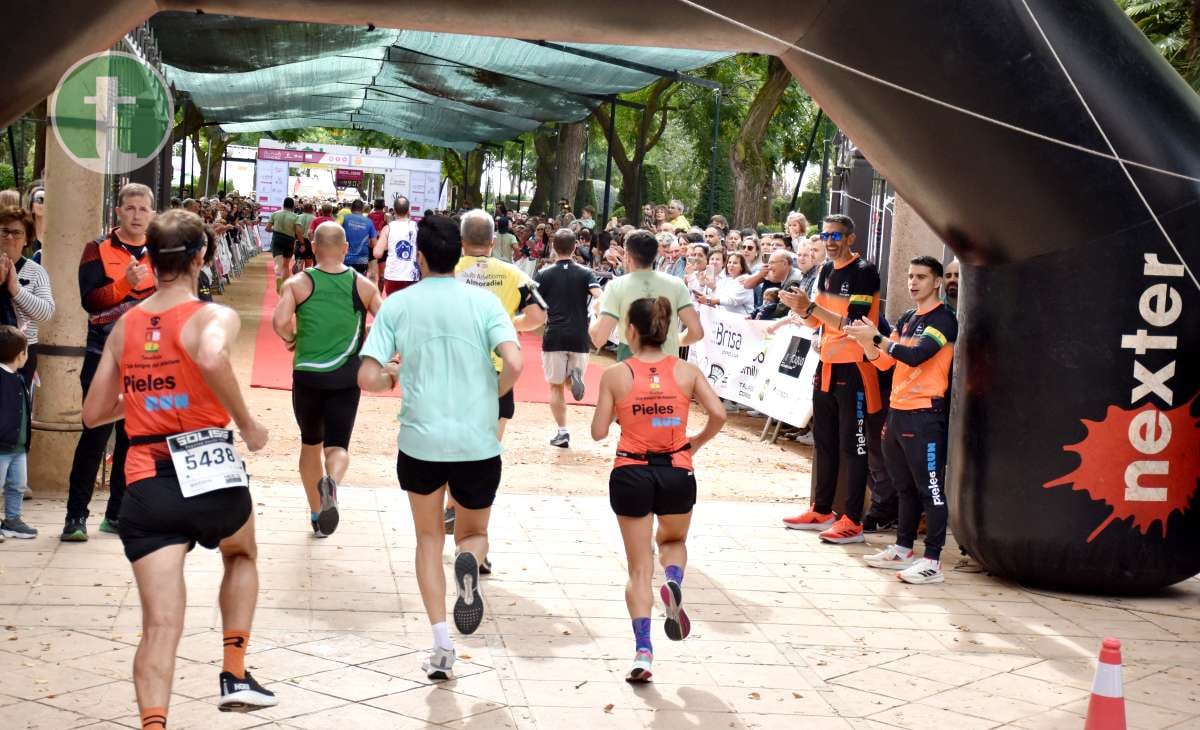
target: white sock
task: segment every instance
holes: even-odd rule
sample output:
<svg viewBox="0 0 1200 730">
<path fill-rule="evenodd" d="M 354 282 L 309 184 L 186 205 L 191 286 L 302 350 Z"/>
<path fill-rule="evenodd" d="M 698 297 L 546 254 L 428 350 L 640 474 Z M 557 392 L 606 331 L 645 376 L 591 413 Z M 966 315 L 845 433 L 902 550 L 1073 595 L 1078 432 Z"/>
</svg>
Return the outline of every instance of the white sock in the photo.
<svg viewBox="0 0 1200 730">
<path fill-rule="evenodd" d="M 557 431 L 558 435 L 569 435 L 567 428 L 563 428 L 559 427 Z"/>
<path fill-rule="evenodd" d="M 450 637 L 446 621 L 443 621 L 432 625 L 433 634 L 435 646 L 442 649 L 449 650 L 453 649 L 453 643 Z"/>
</svg>

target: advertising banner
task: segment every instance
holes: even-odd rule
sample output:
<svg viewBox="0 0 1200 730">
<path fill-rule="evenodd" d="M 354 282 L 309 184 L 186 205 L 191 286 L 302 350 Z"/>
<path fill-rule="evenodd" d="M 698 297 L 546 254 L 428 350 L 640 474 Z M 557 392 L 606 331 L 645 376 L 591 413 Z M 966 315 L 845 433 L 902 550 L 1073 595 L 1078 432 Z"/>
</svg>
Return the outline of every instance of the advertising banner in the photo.
<svg viewBox="0 0 1200 730">
<path fill-rule="evenodd" d="M 817 359 L 812 347 L 812 330 L 781 321 L 756 321 L 712 307 L 702 306 L 698 308 L 705 337 L 690 347 L 688 360 L 699 367 L 721 397 L 795 426 L 805 426 L 812 416 L 812 385 Z"/>
</svg>

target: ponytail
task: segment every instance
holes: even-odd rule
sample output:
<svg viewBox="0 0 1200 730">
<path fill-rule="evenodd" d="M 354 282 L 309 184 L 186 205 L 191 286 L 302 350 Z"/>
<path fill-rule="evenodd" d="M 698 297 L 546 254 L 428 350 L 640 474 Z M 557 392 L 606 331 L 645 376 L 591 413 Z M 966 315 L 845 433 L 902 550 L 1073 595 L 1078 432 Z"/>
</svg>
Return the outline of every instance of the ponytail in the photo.
<svg viewBox="0 0 1200 730">
<path fill-rule="evenodd" d="M 630 305 L 628 320 L 638 333 L 640 344 L 646 347 L 661 347 L 665 342 L 668 336 L 673 317 L 673 309 L 669 300 L 665 297 L 660 297 L 654 298 L 644 298 L 636 300 Z"/>
</svg>

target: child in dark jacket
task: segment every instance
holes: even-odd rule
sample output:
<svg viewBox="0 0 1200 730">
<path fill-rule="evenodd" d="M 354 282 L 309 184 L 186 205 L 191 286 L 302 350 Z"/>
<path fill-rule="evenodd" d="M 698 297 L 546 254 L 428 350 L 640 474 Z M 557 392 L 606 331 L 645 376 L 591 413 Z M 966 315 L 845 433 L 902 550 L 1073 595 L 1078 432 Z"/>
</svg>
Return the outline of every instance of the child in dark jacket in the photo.
<svg viewBox="0 0 1200 730">
<path fill-rule="evenodd" d="M 21 518 L 22 501 L 27 480 L 27 456 L 31 423 L 30 402 L 28 385 L 18 371 L 27 361 L 27 341 L 25 335 L 13 325 L 1 325 L 0 330 L 0 478 L 3 482 L 5 516 L 0 523 L 0 536 L 7 538 L 30 539 L 37 537 L 37 530 L 25 524 Z"/>
</svg>

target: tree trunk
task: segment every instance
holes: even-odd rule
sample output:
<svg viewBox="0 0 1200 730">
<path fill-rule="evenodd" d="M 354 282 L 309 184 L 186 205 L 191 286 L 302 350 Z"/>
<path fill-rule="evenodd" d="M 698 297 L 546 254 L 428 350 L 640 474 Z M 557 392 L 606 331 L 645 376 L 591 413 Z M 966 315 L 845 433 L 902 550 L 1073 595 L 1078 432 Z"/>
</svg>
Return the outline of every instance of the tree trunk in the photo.
<svg viewBox="0 0 1200 730">
<path fill-rule="evenodd" d="M 48 109 L 48 100 L 43 100 L 33 111 L 36 118 L 35 145 L 33 168 L 30 174 L 30 179 L 44 179 L 46 160 L 47 125 Z"/>
<path fill-rule="evenodd" d="M 555 154 L 555 166 L 551 191 L 551 199 L 556 206 L 558 200 L 565 198 L 570 202 L 573 208 L 583 148 L 586 122 L 559 124 Z"/>
<path fill-rule="evenodd" d="M 777 110 L 792 79 L 791 74 L 777 57 L 771 57 L 768 62 L 766 78 L 750 105 L 740 129 L 730 149 L 730 164 L 734 180 L 732 225 L 736 227 L 753 227 L 770 217 L 763 214 L 764 195 L 768 192 L 771 172 L 761 150 L 762 143 L 772 118 Z M 769 212 L 769 199 L 766 203 Z"/>
<path fill-rule="evenodd" d="M 633 143 L 633 154 L 628 153 L 618 133 L 609 138 L 609 112 L 603 105 L 595 109 L 594 115 L 612 149 L 613 159 L 622 177 L 621 198 L 624 204 L 626 217 L 633 221 L 639 216 L 642 203 L 641 177 L 643 164 L 647 153 L 659 142 L 666 127 L 669 99 L 680 87 L 669 79 L 660 79 L 652 85 L 642 110 L 627 110 L 623 113 L 638 114 L 635 127 L 636 137 Z"/>
<path fill-rule="evenodd" d="M 481 149 L 477 149 L 467 153 L 464 169 L 464 183 L 461 193 L 462 206 L 471 209 L 482 207 L 483 202 L 481 190 L 485 152 Z"/>
<path fill-rule="evenodd" d="M 193 174 L 193 187 L 195 196 L 211 197 L 216 195 L 219 189 L 222 169 L 222 159 L 229 144 L 229 139 L 224 137 L 213 127 L 205 127 L 196 130 L 191 137 L 196 152 L 198 176 Z M 201 144 L 202 138 L 207 144 Z"/>
<path fill-rule="evenodd" d="M 549 212 L 555 172 L 556 144 L 548 128 L 543 128 L 536 131 L 533 138 L 536 158 L 535 173 L 535 187 L 528 211 L 532 215 L 541 215 Z"/>
</svg>

